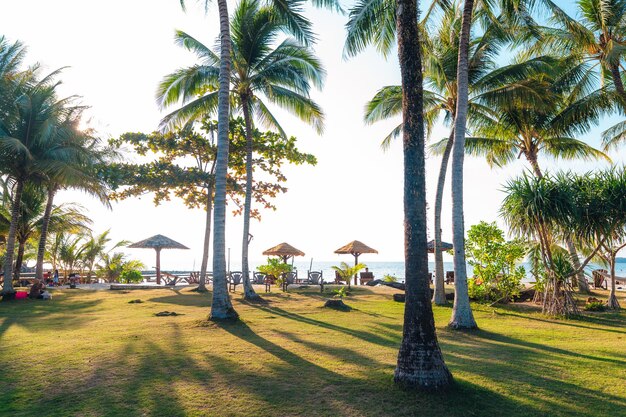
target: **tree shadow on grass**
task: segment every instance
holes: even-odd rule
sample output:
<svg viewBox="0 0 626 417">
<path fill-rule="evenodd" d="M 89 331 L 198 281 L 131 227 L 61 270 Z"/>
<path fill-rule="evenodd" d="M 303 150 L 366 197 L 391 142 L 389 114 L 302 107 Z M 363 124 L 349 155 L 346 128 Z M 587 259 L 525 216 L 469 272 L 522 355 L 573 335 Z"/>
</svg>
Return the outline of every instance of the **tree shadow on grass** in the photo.
<svg viewBox="0 0 626 417">
<path fill-rule="evenodd" d="M 203 293 L 188 291 L 182 292 L 179 290 L 174 290 L 175 294 L 171 295 L 150 298 L 146 301 L 150 302 L 170 304 L 182 306 L 187 306 L 207 308 L 211 306 L 212 298 L 212 292 L 208 291 Z"/>
<path fill-rule="evenodd" d="M 482 330 L 479 330 L 454 339 L 446 338 L 442 344 L 446 361 L 453 371 L 461 370 L 478 378 L 488 380 L 490 385 L 495 385 L 496 389 L 507 390 L 520 404 L 529 405 L 543 411 L 543 415 L 558 416 L 602 416 L 619 414 L 626 406 L 626 398 L 578 384 L 567 374 L 575 369 L 586 371 L 580 367 L 597 370 L 598 365 L 615 369 L 619 369 L 624 366 L 624 361 L 587 355 L 517 339 Z"/>
<path fill-rule="evenodd" d="M 286 311 L 279 307 L 271 306 L 262 306 L 258 305 L 252 307 L 257 308 L 269 313 L 313 326 L 320 327 L 330 330 L 337 331 L 350 336 L 362 339 L 362 340 L 380 345 L 386 347 L 397 346 L 398 342 L 398 338 L 387 338 L 375 333 L 362 330 L 352 329 L 323 321 L 304 316 L 296 313 Z"/>
<path fill-rule="evenodd" d="M 588 323 L 610 327 L 625 327 L 626 319 L 619 313 L 613 314 L 609 317 L 604 317 L 585 315 L 577 318 L 565 319 L 552 319 L 547 316 L 543 316 L 538 314 L 525 314 L 516 309 L 508 309 L 500 307 L 501 310 L 505 310 L 505 312 L 499 311 L 498 314 L 546 323 L 562 326 L 566 326 L 591 330 L 605 332 L 624 334 L 626 334 L 626 329 L 609 328 L 583 325 L 584 323 Z"/>
<path fill-rule="evenodd" d="M 60 297 L 55 297 L 51 300 L 17 300 L 1 304 L 0 309 L 0 340 L 8 329 L 16 325 L 24 328 L 31 332 L 39 329 L 52 330 L 58 329 L 63 330 L 69 327 L 76 327 L 84 325 L 88 322 L 88 318 L 83 314 L 93 311 L 103 301 L 98 299 L 83 301 L 73 300 L 80 294 L 69 292 Z"/>
</svg>

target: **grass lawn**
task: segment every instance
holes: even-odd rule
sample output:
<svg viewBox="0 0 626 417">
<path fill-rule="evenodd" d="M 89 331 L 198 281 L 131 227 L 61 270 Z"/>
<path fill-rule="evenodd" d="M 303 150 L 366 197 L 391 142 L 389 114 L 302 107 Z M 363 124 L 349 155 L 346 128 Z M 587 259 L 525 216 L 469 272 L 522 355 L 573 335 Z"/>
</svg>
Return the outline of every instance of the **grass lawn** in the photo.
<svg viewBox="0 0 626 417">
<path fill-rule="evenodd" d="M 323 300 L 314 289 L 267 294 L 267 306 L 244 304 L 237 293 L 233 303 L 243 319 L 240 323 L 218 325 L 207 321 L 211 296 L 185 290 L 149 290 L 126 292 L 69 290 L 55 290 L 51 301 L 19 301 L 0 304 L 0 415 L 5 416 L 400 416 L 626 416 L 626 313 L 595 313 L 578 320 L 550 320 L 528 305 L 495 308 L 473 305 L 480 331 L 458 332 L 445 328 L 452 309 L 435 307 L 435 317 L 444 357 L 456 380 L 455 386 L 446 393 L 430 394 L 397 390 L 391 379 L 401 336 L 403 305 L 391 299 L 394 290 L 387 288 L 359 288 L 345 301 L 355 309 L 343 313 L 322 308 Z M 166 310 L 183 314 L 175 317 L 154 317 L 155 313 Z M 128 304 L 132 299 L 141 299 L 144 303 Z"/>
</svg>

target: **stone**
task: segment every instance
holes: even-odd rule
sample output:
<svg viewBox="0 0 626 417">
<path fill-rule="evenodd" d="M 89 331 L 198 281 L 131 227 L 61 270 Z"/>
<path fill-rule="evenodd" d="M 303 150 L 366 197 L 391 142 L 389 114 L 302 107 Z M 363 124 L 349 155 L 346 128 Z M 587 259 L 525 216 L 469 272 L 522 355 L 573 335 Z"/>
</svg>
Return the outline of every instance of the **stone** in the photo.
<svg viewBox="0 0 626 417">
<path fill-rule="evenodd" d="M 393 300 L 397 302 L 401 302 L 404 303 L 405 301 L 406 295 L 403 293 L 396 293 L 398 294 L 393 294 Z"/>
<path fill-rule="evenodd" d="M 350 307 L 344 303 L 342 299 L 329 299 L 325 302 L 324 307 L 326 307 L 344 311 L 348 311 L 352 309 Z"/>
</svg>

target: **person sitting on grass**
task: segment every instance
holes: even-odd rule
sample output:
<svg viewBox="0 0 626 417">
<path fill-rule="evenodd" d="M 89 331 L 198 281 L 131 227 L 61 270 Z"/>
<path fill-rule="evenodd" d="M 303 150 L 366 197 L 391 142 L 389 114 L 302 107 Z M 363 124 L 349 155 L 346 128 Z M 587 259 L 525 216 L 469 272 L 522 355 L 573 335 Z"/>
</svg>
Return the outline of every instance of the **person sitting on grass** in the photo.
<svg viewBox="0 0 626 417">
<path fill-rule="evenodd" d="M 38 280 L 35 280 L 30 289 L 30 291 L 28 295 L 28 298 L 33 299 L 39 299 L 43 298 L 41 295 L 43 291 L 44 286 L 43 283 Z"/>
</svg>

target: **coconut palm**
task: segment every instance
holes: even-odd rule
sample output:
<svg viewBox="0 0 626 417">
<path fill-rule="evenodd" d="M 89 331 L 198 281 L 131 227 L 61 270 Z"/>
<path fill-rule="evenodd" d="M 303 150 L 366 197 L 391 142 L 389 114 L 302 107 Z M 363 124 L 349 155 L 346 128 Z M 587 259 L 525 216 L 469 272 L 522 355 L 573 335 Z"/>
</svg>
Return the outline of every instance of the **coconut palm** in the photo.
<svg viewBox="0 0 626 417">
<path fill-rule="evenodd" d="M 213 276 L 213 300 L 210 317 L 217 319 L 233 319 L 238 317 L 228 296 L 226 276 L 225 241 L 226 186 L 228 163 L 229 101 L 229 88 L 231 65 L 231 41 L 227 0 L 217 0 L 219 12 L 220 28 L 220 49 L 218 81 L 218 104 L 217 108 L 218 118 L 218 151 L 216 160 L 215 179 L 214 215 Z M 311 28 L 311 24 L 301 13 L 304 0 L 294 0 L 287 2 L 282 2 L 271 0 L 281 20 L 299 40 L 305 42 L 312 42 L 314 36 Z M 313 6 L 321 6 L 341 11 L 339 4 L 336 0 L 312 0 Z M 185 0 L 180 0 L 181 7 L 185 8 Z M 206 10 L 210 1 L 204 0 Z M 183 102 L 187 101 L 191 96 L 184 96 Z"/>
<path fill-rule="evenodd" d="M 428 276 L 426 204 L 425 197 L 425 165 L 422 61 L 420 43 L 421 36 L 416 21 L 419 15 L 419 3 L 415 0 L 379 0 L 375 1 L 359 1 L 350 11 L 350 19 L 347 25 L 348 34 L 345 49 L 347 55 L 355 55 L 373 43 L 382 53 L 389 52 L 397 38 L 402 84 L 404 179 L 406 298 L 403 333 L 394 379 L 398 384 L 436 389 L 446 387 L 451 383 L 452 377 L 446 366 L 438 344 L 430 299 Z"/>
<path fill-rule="evenodd" d="M 429 135 L 431 127 L 443 112 L 444 123 L 449 124 L 453 122 L 456 108 L 456 85 L 457 59 L 459 42 L 457 36 L 451 35 L 459 32 L 461 21 L 458 5 L 453 4 L 448 7 L 444 6 L 444 13 L 438 28 L 424 43 L 423 52 L 425 58 L 424 75 L 430 91 L 424 91 L 425 116 Z M 436 191 L 434 208 L 435 260 L 435 283 L 433 302 L 438 305 L 446 305 L 443 271 L 443 260 L 441 246 L 441 217 L 443 194 L 449 157 L 452 147 L 453 130 L 446 144 L 442 157 Z M 472 38 L 470 65 L 470 83 L 474 90 L 480 90 L 481 78 L 494 68 L 493 56 L 498 52 L 502 39 L 501 33 L 493 26 L 481 36 Z M 387 86 L 378 91 L 374 98 L 366 104 L 365 115 L 365 123 L 371 123 L 399 115 L 401 111 L 402 94 L 400 86 Z M 490 110 L 470 98 L 469 107 L 469 123 L 480 124 L 491 119 Z M 398 125 L 383 141 L 383 147 L 387 147 L 391 139 L 396 137 L 402 132 L 402 125 Z"/>
<path fill-rule="evenodd" d="M 44 182 L 47 194 L 47 202 L 42 224 L 37 254 L 36 271 L 36 278 L 43 279 L 43 266 L 49 221 L 54 199 L 58 191 L 65 188 L 78 189 L 98 198 L 104 204 L 110 208 L 107 192 L 109 188 L 96 172 L 96 167 L 106 163 L 109 158 L 115 156 L 109 148 L 103 148 L 100 144 L 100 140 L 92 134 L 91 130 L 80 130 L 79 125 L 84 106 L 71 106 L 65 110 L 63 118 L 54 129 L 49 149 L 56 162 L 54 171 L 47 173 Z"/>
<path fill-rule="evenodd" d="M 86 236 L 86 240 L 82 245 L 80 251 L 82 255 L 81 263 L 87 270 L 87 278 L 91 278 L 94 269 L 99 262 L 110 252 L 122 246 L 127 246 L 130 242 L 124 240 L 117 243 L 107 251 L 106 248 L 111 241 L 109 236 L 110 230 L 108 230 L 98 235 L 94 235 L 89 231 L 83 234 Z"/>
<path fill-rule="evenodd" d="M 13 198 L 11 216 L 11 223 L 7 238 L 4 277 L 5 282 L 3 292 L 9 294 L 14 292 L 11 282 L 15 240 L 20 211 L 20 201 L 25 184 L 30 181 L 40 181 L 57 171 L 59 156 L 67 151 L 57 139 L 59 121 L 69 112 L 75 111 L 70 104 L 74 98 L 58 99 L 56 92 L 57 83 L 53 80 L 58 73 L 58 70 L 38 81 L 35 73 L 30 75 L 27 82 L 18 90 L 20 94 L 14 98 L 13 105 L 7 108 L 4 119 L 0 123 L 0 171 L 8 177 L 11 184 Z"/>
<path fill-rule="evenodd" d="M 580 110 L 589 97 L 585 92 L 589 90 L 579 81 L 583 69 L 571 60 L 557 60 L 546 57 L 539 57 L 528 61 L 504 67 L 495 71 L 485 79 L 486 83 L 492 87 L 483 93 L 476 99 L 484 105 L 494 110 L 499 116 L 493 123 L 486 123 L 475 132 L 483 137 L 467 138 L 466 149 L 468 153 L 485 157 L 490 165 L 503 166 L 521 156 L 525 157 L 537 177 L 543 176 L 538 160 L 540 154 L 561 159 L 610 159 L 604 153 L 573 137 L 575 133 L 583 131 L 590 125 L 590 120 L 596 117 L 597 113 L 594 109 L 591 116 L 586 112 Z M 574 243 L 569 237 L 564 236 L 576 270 L 578 269 L 579 259 Z M 588 286 L 582 271 L 578 277 L 579 290 L 588 293 Z M 567 123 L 563 123 L 563 114 L 567 114 Z M 578 117 L 571 117 L 572 113 Z"/>
<path fill-rule="evenodd" d="M 20 206 L 20 213 L 16 235 L 17 249 L 15 261 L 14 274 L 15 279 L 18 279 L 22 266 L 27 242 L 41 234 L 43 223 L 47 221 L 52 232 L 75 229 L 86 229 L 91 220 L 81 212 L 81 207 L 73 204 L 63 204 L 59 206 L 53 206 L 48 215 L 47 220 L 44 216 L 46 204 L 46 192 L 42 187 L 31 183 L 27 183 L 24 188 Z M 10 223 L 10 207 L 1 207 L 0 214 L 3 223 Z"/>
<path fill-rule="evenodd" d="M 253 114 L 268 127 L 277 129 L 286 138 L 284 131 L 266 104 L 272 103 L 286 109 L 314 127 L 321 133 L 323 118 L 322 110 L 309 98 L 311 84 L 321 88 L 324 74 L 322 66 L 309 49 L 292 39 L 287 39 L 273 47 L 278 35 L 287 28 L 275 17 L 275 11 L 266 7 L 261 7 L 259 1 L 245 0 L 238 5 L 231 23 L 232 45 L 231 101 L 237 111 L 243 112 L 247 142 L 246 183 L 245 200 L 243 213 L 242 270 L 244 274 L 244 299 L 259 299 L 249 280 L 248 253 L 253 172 L 252 151 L 254 131 Z M 207 112 L 214 112 L 217 106 L 216 97 L 212 91 L 218 82 L 219 56 L 190 35 L 179 31 L 176 35 L 176 42 L 197 54 L 204 65 L 181 69 L 165 77 L 159 88 L 158 99 L 165 106 L 178 101 L 183 93 L 200 97 L 167 116 L 164 121 L 194 119 Z M 182 91 L 181 86 L 190 86 Z"/>
</svg>

